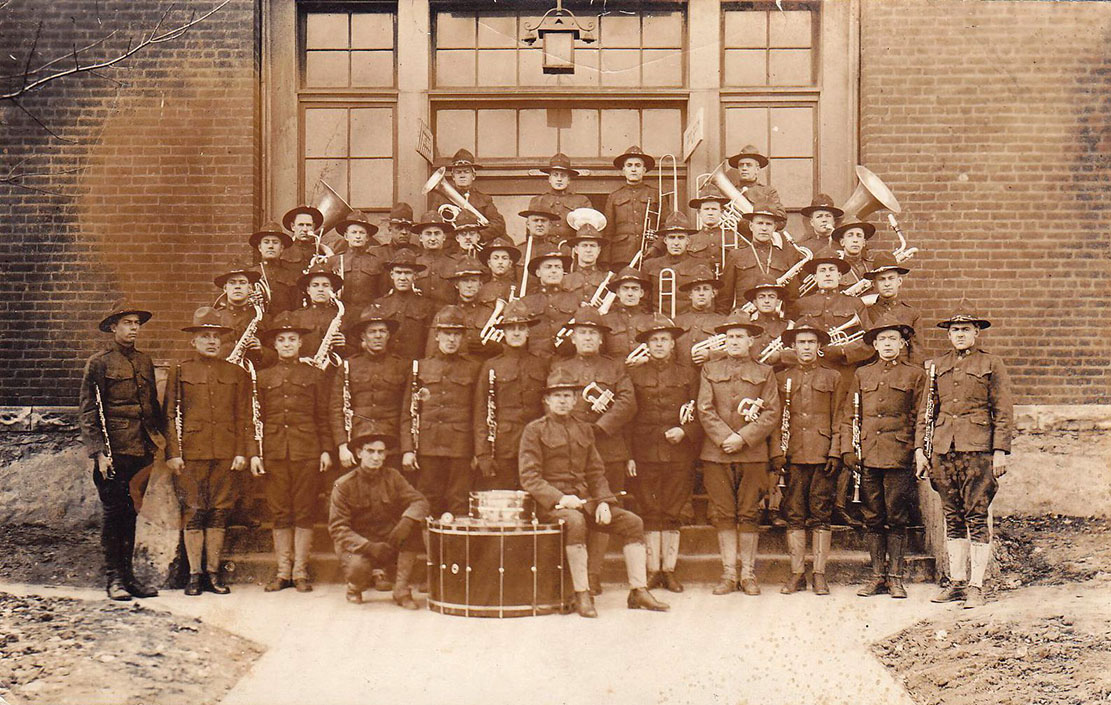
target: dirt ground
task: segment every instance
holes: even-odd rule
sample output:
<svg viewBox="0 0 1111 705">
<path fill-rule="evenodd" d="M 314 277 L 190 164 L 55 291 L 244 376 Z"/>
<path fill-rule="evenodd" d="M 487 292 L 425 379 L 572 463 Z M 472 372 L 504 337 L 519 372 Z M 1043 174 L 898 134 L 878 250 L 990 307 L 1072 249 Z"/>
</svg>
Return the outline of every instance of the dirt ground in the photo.
<svg viewBox="0 0 1111 705">
<path fill-rule="evenodd" d="M 103 570 L 98 529 L 64 530 L 38 525 L 0 525 L 0 577 L 15 582 L 83 587 L 103 585 Z"/>
<path fill-rule="evenodd" d="M 150 702 L 194 704 L 219 702 L 263 651 L 253 642 L 194 620 L 149 609 L 137 603 L 96 602 L 53 597 L 23 597 L 0 592 L 0 696 L 12 704 L 25 703 L 141 704 Z"/>
<path fill-rule="evenodd" d="M 917 624 L 873 646 L 879 660 L 899 677 L 915 701 L 924 705 L 1079 705 L 1111 701 L 1111 540 L 1111 521 L 1062 517 L 1012 518 L 996 522 L 998 574 L 986 608 L 966 611 L 956 607 L 944 617 Z"/>
</svg>

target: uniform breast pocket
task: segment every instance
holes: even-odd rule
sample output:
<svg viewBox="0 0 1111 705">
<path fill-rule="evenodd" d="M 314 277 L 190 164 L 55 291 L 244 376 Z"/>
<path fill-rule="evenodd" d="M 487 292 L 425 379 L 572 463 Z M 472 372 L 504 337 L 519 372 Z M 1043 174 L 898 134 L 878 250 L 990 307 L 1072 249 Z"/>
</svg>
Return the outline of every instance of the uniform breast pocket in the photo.
<svg viewBox="0 0 1111 705">
<path fill-rule="evenodd" d="M 110 367 L 105 373 L 106 385 L 105 396 L 110 399 L 115 400 L 133 400 L 137 393 L 137 385 L 133 374 L 130 369 L 126 370 L 114 369 Z"/>
</svg>

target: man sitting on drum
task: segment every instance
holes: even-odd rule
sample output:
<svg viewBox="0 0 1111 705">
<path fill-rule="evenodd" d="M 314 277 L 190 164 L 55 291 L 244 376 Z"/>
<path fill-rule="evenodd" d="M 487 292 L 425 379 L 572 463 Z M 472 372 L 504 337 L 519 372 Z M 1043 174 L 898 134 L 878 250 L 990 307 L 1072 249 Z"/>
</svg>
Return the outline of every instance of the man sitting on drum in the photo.
<svg viewBox="0 0 1111 705">
<path fill-rule="evenodd" d="M 568 371 L 557 369 L 548 376 L 544 399 L 546 415 L 526 425 L 521 439 L 519 453 L 519 470 L 521 486 L 536 500 L 538 519 L 543 522 L 565 521 L 566 550 L 574 591 L 574 608 L 581 617 L 597 617 L 588 582 L 586 537 L 588 529 L 616 535 L 625 540 L 624 553 L 630 590 L 627 600 L 627 608 L 666 611 L 670 606 L 655 599 L 647 589 L 646 556 L 643 522 L 637 515 L 614 505 L 615 499 L 606 480 L 604 464 L 594 442 L 594 433 L 590 425 L 571 416 L 581 386 Z"/>
<path fill-rule="evenodd" d="M 393 601 L 401 607 L 412 610 L 418 609 L 409 586 L 409 578 L 423 544 L 419 528 L 429 512 L 429 501 L 409 483 L 396 468 L 384 466 L 387 453 L 396 442 L 395 437 L 379 434 L 367 434 L 354 438 L 348 445 L 359 460 L 359 466 L 336 481 L 331 496 L 329 516 L 329 532 L 347 584 L 346 600 L 355 604 L 362 603 L 362 592 L 374 584 L 373 568 L 386 568 L 388 563 L 396 559 L 396 578 L 393 588 Z"/>
</svg>

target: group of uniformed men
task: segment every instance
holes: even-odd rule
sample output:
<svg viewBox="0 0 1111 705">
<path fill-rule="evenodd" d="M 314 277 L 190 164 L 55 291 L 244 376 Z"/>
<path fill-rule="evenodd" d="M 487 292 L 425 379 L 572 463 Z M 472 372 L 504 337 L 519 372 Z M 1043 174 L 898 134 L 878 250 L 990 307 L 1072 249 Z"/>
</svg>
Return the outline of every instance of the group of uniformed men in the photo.
<svg viewBox="0 0 1111 705">
<path fill-rule="evenodd" d="M 186 594 L 227 593 L 220 565 L 225 530 L 247 471 L 264 485 L 273 531 L 277 570 L 266 590 L 312 590 L 308 565 L 321 481 L 332 468 L 347 471 L 331 488 L 329 527 L 353 603 L 371 586 L 391 590 L 382 568 L 396 568 L 392 598 L 404 608 L 417 608 L 409 585 L 425 517 L 466 513 L 472 489 L 524 489 L 533 496 L 541 521 L 563 520 L 576 612 L 593 617 L 608 533 L 624 540 L 631 608 L 668 609 L 648 589 L 684 590 L 675 569 L 698 469 L 723 560 L 715 595 L 760 593 L 755 567 L 763 501 L 779 491 L 792 569 L 781 593 L 805 590 L 806 531 L 812 531 L 812 589 L 824 595 L 833 522 L 863 523 L 874 575 L 857 594 L 905 597 L 903 565 L 916 480 L 928 477 L 944 503 L 951 584 L 935 599 L 978 606 L 990 550 L 987 508 L 1006 465 L 1012 431 L 1009 383 L 1002 360 L 978 348 L 978 333 L 991 324 L 964 305 L 938 326 L 947 329 L 952 350 L 925 364 L 915 337 L 919 314 L 898 293 L 908 269 L 893 256 L 867 247 L 876 227 L 846 215 L 824 194 L 803 210 L 808 235 L 795 244 L 776 190 L 758 180 L 769 160 L 749 145 L 729 160 L 732 182 L 753 208 L 726 228 L 733 199 L 711 188 L 690 201 L 699 227 L 675 211 L 650 228 L 651 213 L 664 211 L 658 191 L 643 180 L 656 161 L 635 146 L 613 160 L 627 182 L 607 198 L 602 220 L 566 218 L 591 203 L 569 187 L 579 172 L 559 153 L 546 166 L 549 189 L 531 200 L 522 248 L 512 243 L 491 198 L 473 186 L 478 165 L 466 149 L 449 164 L 454 187 L 484 219 L 464 210 L 435 208 L 417 219 L 405 203 L 391 210 L 384 238 L 369 217 L 356 210 L 324 234 L 320 210 L 301 205 L 248 237 L 253 256 L 217 272 L 218 306 L 198 308 L 189 327 L 194 353 L 171 366 L 163 404 L 158 404 L 151 358 L 135 349 L 137 331 L 152 315 L 140 306 L 120 304 L 99 323 L 113 343 L 88 361 L 81 391 L 82 425 L 104 511 L 103 541 L 111 599 L 154 595 L 131 571 L 135 516 L 129 481 L 163 452 L 180 494 L 189 577 Z M 627 489 L 637 514 L 618 506 Z M 863 499 L 858 520 L 849 497 Z"/>
</svg>

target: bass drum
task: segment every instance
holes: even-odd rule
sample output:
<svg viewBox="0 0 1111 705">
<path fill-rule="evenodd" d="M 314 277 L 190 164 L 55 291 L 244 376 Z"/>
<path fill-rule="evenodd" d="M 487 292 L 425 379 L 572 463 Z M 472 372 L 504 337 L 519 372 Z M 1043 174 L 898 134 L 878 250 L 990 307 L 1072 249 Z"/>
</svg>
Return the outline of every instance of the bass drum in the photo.
<svg viewBox="0 0 1111 705">
<path fill-rule="evenodd" d="M 429 519 L 428 564 L 429 595 L 428 604 L 430 609 L 444 614 L 468 617 L 516 617 L 541 615 L 562 612 L 569 603 L 570 581 L 564 570 L 564 533 L 562 524 L 540 524 L 498 525 L 461 517 L 449 523 Z"/>
</svg>

